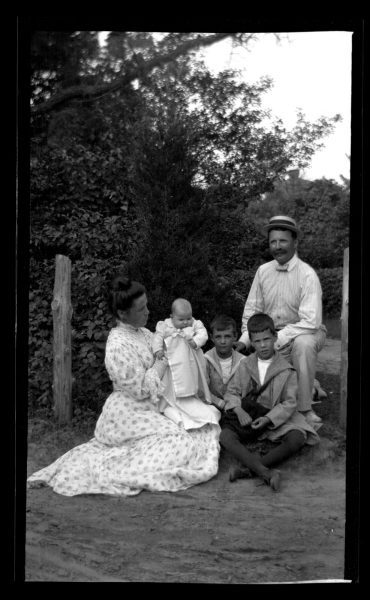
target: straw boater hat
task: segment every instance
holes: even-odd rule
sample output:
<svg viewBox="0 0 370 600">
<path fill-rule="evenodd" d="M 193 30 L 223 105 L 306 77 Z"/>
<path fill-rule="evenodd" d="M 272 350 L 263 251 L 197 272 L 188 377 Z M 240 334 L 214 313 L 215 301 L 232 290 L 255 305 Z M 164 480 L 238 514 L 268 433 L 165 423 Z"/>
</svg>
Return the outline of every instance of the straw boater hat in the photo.
<svg viewBox="0 0 370 600">
<path fill-rule="evenodd" d="M 279 215 L 280 216 L 275 216 L 270 219 L 266 228 L 267 233 L 272 229 L 277 229 L 281 228 L 283 229 L 287 229 L 296 233 L 298 232 L 296 221 L 292 218 L 287 216 Z"/>
</svg>

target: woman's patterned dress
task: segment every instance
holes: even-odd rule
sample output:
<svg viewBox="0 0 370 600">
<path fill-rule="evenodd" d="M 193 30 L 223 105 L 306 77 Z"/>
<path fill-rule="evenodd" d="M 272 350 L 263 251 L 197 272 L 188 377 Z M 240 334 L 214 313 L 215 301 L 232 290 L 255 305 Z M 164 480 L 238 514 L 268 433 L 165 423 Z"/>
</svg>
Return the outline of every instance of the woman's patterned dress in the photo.
<svg viewBox="0 0 370 600">
<path fill-rule="evenodd" d="M 28 488 L 48 484 L 57 493 L 68 496 L 83 494 L 108 494 L 122 496 L 138 494 L 141 490 L 162 491 L 179 491 L 208 480 L 216 475 L 218 468 L 220 427 L 216 424 L 207 424 L 200 428 L 186 431 L 160 413 L 157 406 L 162 389 L 162 384 L 153 365 L 154 360 L 151 347 L 152 333 L 145 328 L 136 329 L 129 325 L 119 322 L 109 333 L 106 348 L 105 364 L 113 385 L 113 391 L 107 399 L 97 422 L 93 438 L 88 442 L 73 448 L 50 465 L 32 474 L 28 479 Z"/>
</svg>

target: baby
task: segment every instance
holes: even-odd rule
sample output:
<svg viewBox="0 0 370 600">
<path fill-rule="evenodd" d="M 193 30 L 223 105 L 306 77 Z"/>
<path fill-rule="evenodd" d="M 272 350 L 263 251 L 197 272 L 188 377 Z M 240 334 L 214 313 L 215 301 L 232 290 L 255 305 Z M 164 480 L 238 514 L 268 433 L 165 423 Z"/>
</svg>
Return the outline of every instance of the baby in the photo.
<svg viewBox="0 0 370 600">
<path fill-rule="evenodd" d="M 162 380 L 164 385 L 163 400 L 158 407 L 167 417 L 188 429 L 201 427 L 206 423 L 218 423 L 221 414 L 211 403 L 211 397 L 206 378 L 205 358 L 201 349 L 208 339 L 208 333 L 202 322 L 193 318 L 191 302 L 182 298 L 178 298 L 172 303 L 170 317 L 157 323 L 153 339 L 153 352 L 156 358 L 161 358 L 166 354 L 168 361 L 168 366 Z"/>
<path fill-rule="evenodd" d="M 182 336 L 187 342 L 191 348 L 196 349 L 202 347 L 206 342 L 208 338 L 208 334 L 206 329 L 200 320 L 195 320 L 192 315 L 192 308 L 191 304 L 187 299 L 179 298 L 172 303 L 170 317 L 157 323 L 153 341 L 153 350 L 155 357 L 159 359 L 164 357 L 166 346 L 165 339 L 171 336 L 178 334 Z"/>
</svg>

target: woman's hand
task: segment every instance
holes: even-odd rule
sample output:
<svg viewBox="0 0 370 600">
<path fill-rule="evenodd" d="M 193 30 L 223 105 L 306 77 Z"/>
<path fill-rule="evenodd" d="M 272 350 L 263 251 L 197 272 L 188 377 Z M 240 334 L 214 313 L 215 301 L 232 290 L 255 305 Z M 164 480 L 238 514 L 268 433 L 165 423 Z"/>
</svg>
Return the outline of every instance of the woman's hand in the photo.
<svg viewBox="0 0 370 600">
<path fill-rule="evenodd" d="M 249 425 L 252 423 L 252 419 L 250 416 L 243 408 L 239 407 L 236 407 L 233 409 L 237 416 L 239 421 L 240 425 L 245 426 Z"/>
<path fill-rule="evenodd" d="M 163 376 L 166 369 L 168 365 L 168 360 L 164 355 L 164 357 L 160 359 L 156 358 L 154 363 L 153 366 L 155 369 L 160 379 L 162 379 Z"/>
</svg>

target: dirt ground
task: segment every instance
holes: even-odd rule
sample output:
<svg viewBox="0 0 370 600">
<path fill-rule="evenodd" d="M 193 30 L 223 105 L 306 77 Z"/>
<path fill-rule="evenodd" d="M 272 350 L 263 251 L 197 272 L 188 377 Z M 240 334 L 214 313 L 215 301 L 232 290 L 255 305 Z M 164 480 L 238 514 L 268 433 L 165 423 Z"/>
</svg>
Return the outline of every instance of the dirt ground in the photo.
<svg viewBox="0 0 370 600">
<path fill-rule="evenodd" d="M 329 339 L 320 357 L 318 377 L 329 397 L 315 408 L 325 421 L 320 431 L 321 444 L 313 448 L 305 447 L 300 454 L 281 465 L 282 483 L 280 492 L 274 492 L 256 478 L 229 483 L 228 470 L 232 460 L 228 455 L 221 453 L 219 474 L 208 482 L 178 493 L 142 493 L 134 497 L 122 498 L 100 495 L 86 495 L 69 498 L 56 494 L 49 488 L 32 489 L 27 492 L 25 581 L 50 582 L 137 582 L 233 584 L 342 580 L 344 576 L 345 520 L 345 435 L 337 425 L 339 394 L 340 342 Z M 87 440 L 91 435 L 68 428 L 61 432 L 47 422 L 35 419 L 30 423 L 28 453 L 28 474 L 46 465 L 72 446 Z"/>
</svg>

